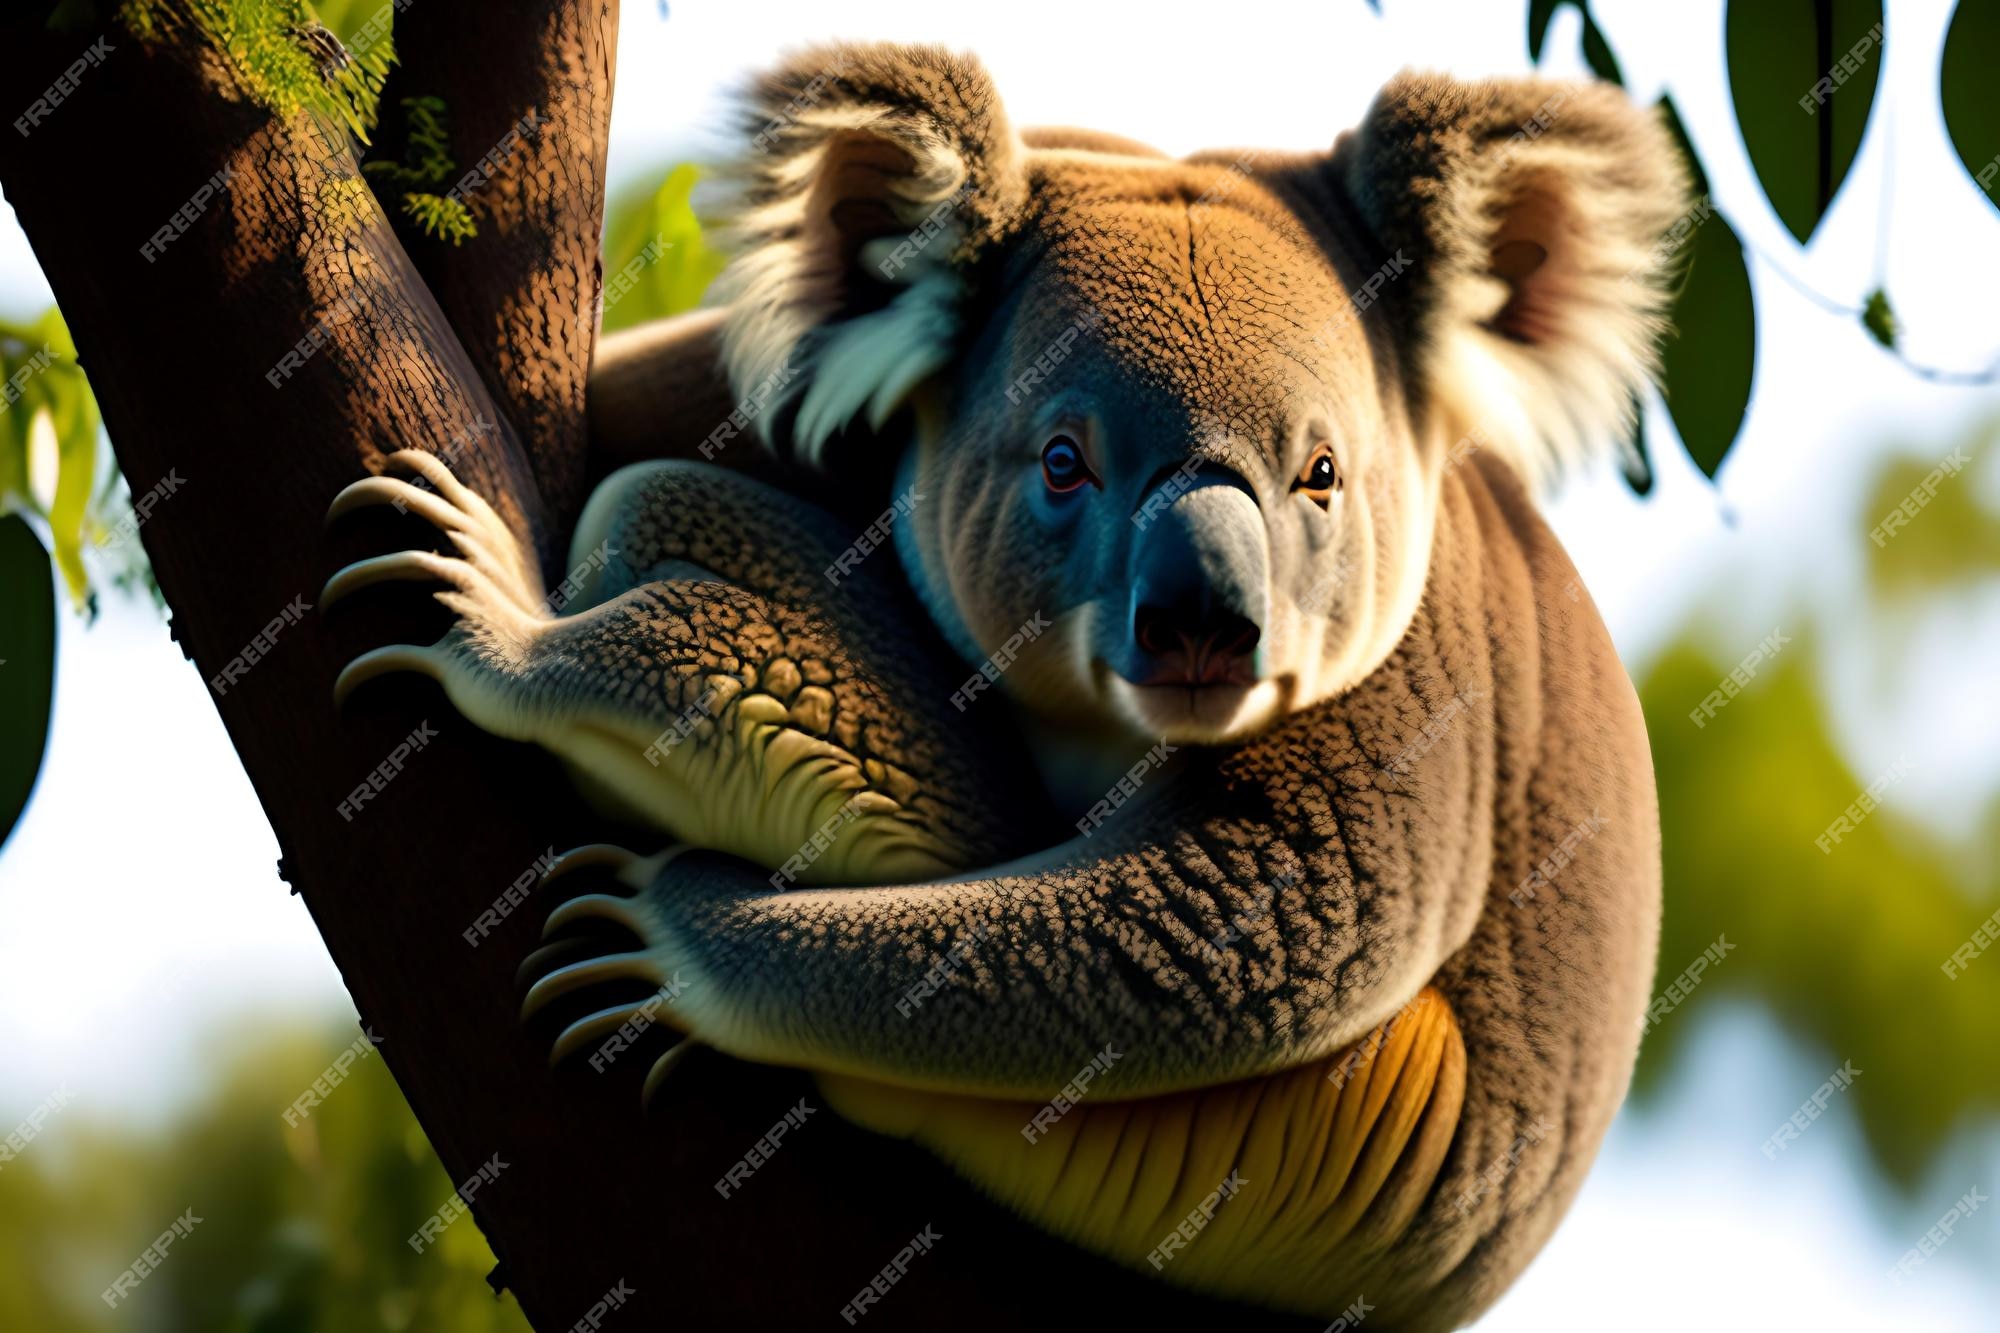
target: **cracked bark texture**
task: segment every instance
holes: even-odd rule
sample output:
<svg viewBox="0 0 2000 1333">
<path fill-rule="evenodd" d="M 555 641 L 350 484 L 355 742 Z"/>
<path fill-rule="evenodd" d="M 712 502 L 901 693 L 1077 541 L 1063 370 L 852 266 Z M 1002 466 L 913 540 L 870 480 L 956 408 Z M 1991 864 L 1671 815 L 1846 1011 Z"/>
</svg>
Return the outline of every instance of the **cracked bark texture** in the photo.
<svg viewBox="0 0 2000 1333">
<path fill-rule="evenodd" d="M 484 380 L 521 433 L 536 481 L 558 527 L 566 530 L 584 501 L 584 389 L 599 317 L 605 168 L 618 20 L 616 3 L 539 0 L 510 6 L 503 20 L 482 3 L 427 0 L 398 13 L 394 32 L 399 58 L 384 93 L 383 143 L 401 143 L 401 97 L 439 95 L 460 181 L 491 156 L 499 165 L 490 180 L 469 185 L 463 199 L 480 227 L 476 244 L 456 246 L 421 235 L 400 213 L 396 223 L 415 266 L 445 311 Z"/>
<path fill-rule="evenodd" d="M 593 332 L 613 12 L 597 2 L 486 8 L 425 0 L 397 17 L 408 87 L 463 88 L 472 140 L 528 105 L 552 117 L 524 164 L 539 186 L 493 188 L 479 239 L 413 263 L 359 176 L 350 145 L 299 116 L 281 120 L 246 95 L 215 55 L 183 39 L 151 47 L 113 30 L 111 52 L 30 135 L 0 132 L 0 180 L 68 321 L 134 494 L 177 469 L 183 484 L 140 530 L 185 654 L 212 681 L 276 615 L 346 561 L 434 538 L 418 521 L 374 513 L 323 534 L 326 503 L 396 447 L 436 451 L 543 553 L 557 548 L 583 467 L 582 392 Z M 421 588 L 307 615 L 215 701 L 284 853 L 280 870 L 304 901 L 381 1052 L 453 1180 L 467 1179 L 496 1152 L 508 1165 L 470 1209 L 501 1262 L 495 1274 L 539 1330 L 569 1329 L 621 1279 L 637 1294 L 617 1314 L 622 1328 L 792 1327 L 802 1313 L 828 1322 L 927 1224 L 942 1238 L 867 1314 L 870 1330 L 933 1329 L 942 1310 L 968 1331 L 1041 1327 L 1053 1308 L 1067 1321 L 1304 1327 L 1200 1300 L 1107 1268 L 1003 1216 L 919 1152 L 816 1115 L 730 1199 L 712 1186 L 811 1086 L 797 1074 L 697 1056 L 647 1119 L 638 1112 L 637 1081 L 656 1050 L 642 1049 L 599 1075 L 580 1065 L 549 1074 L 544 1041 L 520 1029 L 515 968 L 539 935 L 540 905 L 515 911 L 475 949 L 461 935 L 545 851 L 606 836 L 547 756 L 478 733 L 429 686 L 377 687 L 336 713 L 329 692 L 338 667 L 366 646 L 434 640 L 447 622 Z M 0 21 L 0 84 L 23 106 L 52 84 L 95 34 L 49 33 L 17 9 Z M 422 723 L 437 732 L 377 797 L 343 817 L 340 803 Z M 228 188 L 150 263 L 139 249 L 223 165 L 235 172 Z"/>
</svg>

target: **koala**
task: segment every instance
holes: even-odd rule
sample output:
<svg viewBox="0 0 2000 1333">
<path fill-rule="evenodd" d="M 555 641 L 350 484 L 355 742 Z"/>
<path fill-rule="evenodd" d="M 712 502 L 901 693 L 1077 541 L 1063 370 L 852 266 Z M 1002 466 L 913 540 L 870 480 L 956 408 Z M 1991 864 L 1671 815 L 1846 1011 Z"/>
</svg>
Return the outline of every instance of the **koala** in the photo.
<svg viewBox="0 0 2000 1333">
<path fill-rule="evenodd" d="M 338 695 L 388 671 L 432 675 L 476 725 L 554 751 L 607 814 L 667 839 L 664 851 L 589 847 L 562 864 L 603 864 L 622 887 L 559 905 L 524 1009 L 598 999 L 555 1038 L 559 1055 L 601 1039 L 650 1001 L 684 1038 L 647 1076 L 649 1092 L 692 1045 L 811 1072 L 839 1115 L 932 1152 L 1006 1209 L 1105 1261 L 1256 1308 L 1333 1319 L 1362 1299 L 1384 1327 L 1450 1329 L 1485 1311 L 1540 1248 L 1575 1193 L 1629 1081 L 1651 983 L 1661 890 L 1656 798 L 1640 708 L 1597 613 L 1535 503 L 1541 489 L 1613 449 L 1654 366 L 1671 277 L 1661 240 L 1687 191 L 1665 130 L 1610 87 L 1400 75 L 1327 153 L 1209 152 L 1178 160 L 1103 132 L 1014 129 L 980 65 L 932 47 L 843 46 L 801 53 L 751 88 L 738 242 L 714 309 L 607 343 L 590 389 L 594 436 L 663 455 L 616 470 L 592 494 L 571 544 L 580 589 L 552 609 L 531 553 L 435 457 L 410 451 L 340 495 L 333 512 L 394 501 L 435 522 L 452 549 L 383 555 L 335 574 L 324 601 L 386 579 L 436 579 L 457 623 L 437 645 L 378 648 L 342 673 Z M 875 518 L 862 531 L 810 497 L 858 476 Z M 630 948 L 562 937 L 581 924 L 629 935 Z"/>
</svg>

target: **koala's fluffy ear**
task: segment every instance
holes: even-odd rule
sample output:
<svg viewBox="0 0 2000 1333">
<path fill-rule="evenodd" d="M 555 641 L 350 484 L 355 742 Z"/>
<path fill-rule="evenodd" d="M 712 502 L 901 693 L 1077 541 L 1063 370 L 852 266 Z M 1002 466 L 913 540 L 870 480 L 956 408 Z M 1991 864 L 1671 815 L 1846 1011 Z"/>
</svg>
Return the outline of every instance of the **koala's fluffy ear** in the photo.
<svg viewBox="0 0 2000 1333">
<path fill-rule="evenodd" d="M 1544 484 L 1570 466 L 1618 448 L 1628 436 L 1634 396 L 1654 374 L 1674 274 L 1663 236 L 1687 209 L 1687 186 L 1678 151 L 1658 116 L 1640 110 L 1613 86 L 1510 79 L 1465 83 L 1448 77 L 1405 73 L 1384 88 L 1362 125 L 1337 143 L 1333 167 L 1390 262 L 1407 265 L 1384 291 L 1384 303 L 1404 311 L 1424 402 L 1503 453 L 1532 481 Z"/>
<path fill-rule="evenodd" d="M 929 46 L 841 45 L 808 50 L 754 82 L 744 107 L 751 141 L 735 170 L 744 195 L 737 256 L 717 286 L 729 305 L 722 354 L 738 399 L 759 408 L 759 428 L 770 442 L 778 405 L 798 396 L 790 436 L 802 455 L 816 461 L 828 440 L 865 410 L 870 425 L 879 427 L 916 385 L 950 359 L 964 293 L 963 269 L 1003 236 L 1025 207 L 1024 150 L 984 69 L 975 61 Z"/>
</svg>

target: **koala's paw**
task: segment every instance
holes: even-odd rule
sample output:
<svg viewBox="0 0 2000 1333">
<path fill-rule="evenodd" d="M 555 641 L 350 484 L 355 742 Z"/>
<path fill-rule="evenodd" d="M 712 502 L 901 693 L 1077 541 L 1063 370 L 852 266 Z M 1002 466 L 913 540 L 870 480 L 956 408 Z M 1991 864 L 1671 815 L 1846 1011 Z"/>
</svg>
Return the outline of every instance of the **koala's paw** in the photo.
<svg viewBox="0 0 2000 1333">
<path fill-rule="evenodd" d="M 579 847 L 558 857 L 542 877 L 542 885 L 586 867 L 606 870 L 633 894 L 588 893 L 570 899 L 551 911 L 544 928 L 545 944 L 522 962 L 519 978 L 529 986 L 520 1012 L 524 1023 L 544 1012 L 553 1003 L 583 991 L 618 991 L 629 998 L 576 1016 L 561 1029 L 551 1046 L 551 1067 L 592 1047 L 591 1066 L 600 1071 L 635 1045 L 646 1030 L 658 1022 L 681 1035 L 654 1061 L 643 1083 L 642 1100 L 646 1105 L 675 1068 L 700 1042 L 687 1032 L 689 1024 L 674 1006 L 687 982 L 674 964 L 659 915 L 643 893 L 687 846 L 677 843 L 650 857 L 607 843 Z M 595 928 L 608 925 L 637 938 L 637 950 L 607 951 L 608 935 Z"/>
<path fill-rule="evenodd" d="M 523 644 L 554 617 L 543 593 L 536 557 L 486 501 L 459 482 L 441 460 L 417 450 L 401 450 L 387 456 L 388 467 L 402 476 L 380 475 L 352 483 L 336 496 L 326 515 L 329 524 L 360 508 L 386 505 L 424 517 L 449 538 L 458 555 L 412 549 L 360 560 L 336 572 L 320 592 L 322 609 L 365 587 L 392 581 L 434 581 L 445 585 L 436 597 L 461 618 L 451 635 L 436 646 L 391 645 L 360 655 L 341 672 L 334 685 L 337 704 L 362 683 L 389 672 L 410 671 L 441 678 L 454 649 L 471 643 L 492 650 Z"/>
</svg>

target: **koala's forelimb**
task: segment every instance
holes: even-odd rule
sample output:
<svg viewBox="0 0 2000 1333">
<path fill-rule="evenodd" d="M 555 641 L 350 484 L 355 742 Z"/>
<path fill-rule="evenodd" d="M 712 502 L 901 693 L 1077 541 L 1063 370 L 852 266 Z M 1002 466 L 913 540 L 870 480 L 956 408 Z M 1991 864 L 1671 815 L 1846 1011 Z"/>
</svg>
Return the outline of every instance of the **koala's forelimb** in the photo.
<svg viewBox="0 0 2000 1333">
<path fill-rule="evenodd" d="M 1366 684 L 1335 703 L 1304 711 L 1238 751 L 1170 753 L 1133 800 L 1055 850 L 984 873 L 907 885 L 773 891 L 771 875 L 726 857 L 694 852 L 674 862 L 636 901 L 661 968 L 681 971 L 686 986 L 666 1017 L 725 1052 L 904 1086 L 1002 1098 L 1048 1098 L 1109 1047 L 1119 1057 L 1092 1097 L 1141 1097 L 1286 1069 L 1332 1054 L 1396 1013 L 1470 935 L 1489 886 L 1498 718 L 1513 688 L 1495 683 L 1493 629 L 1458 598 L 1478 594 L 1479 571 L 1459 537 L 1440 537 L 1438 611 L 1421 612 L 1402 648 Z"/>
<path fill-rule="evenodd" d="M 356 658 L 336 683 L 337 699 L 384 672 L 415 671 L 437 678 L 464 716 L 496 735 L 539 743 L 569 762 L 581 786 L 606 809 L 680 839 L 776 864 L 792 854 L 802 835 L 839 816 L 827 845 L 798 876 L 809 884 L 876 875 L 914 879 L 1019 853 L 1040 796 L 1024 782 L 1007 783 L 1011 749 L 997 717 L 969 718 L 947 706 L 955 681 L 929 628 L 896 583 L 887 556 L 834 566 L 855 542 L 841 521 L 756 481 L 695 463 L 639 464 L 608 479 L 584 513 L 573 546 L 570 577 L 550 596 L 496 517 L 430 456 L 404 451 L 389 463 L 432 484 L 432 492 L 390 476 L 356 482 L 333 503 L 333 518 L 364 504 L 399 503 L 433 522 L 458 550 L 456 556 L 417 549 L 363 560 L 334 574 L 322 599 L 329 603 L 382 581 L 433 580 L 459 620 L 437 645 L 391 645 Z"/>
<path fill-rule="evenodd" d="M 1202 783 L 1116 815 L 1090 837 L 995 873 L 912 885 L 774 892 L 765 871 L 702 852 L 679 859 L 643 897 L 659 969 L 681 971 L 686 986 L 672 1017 L 708 1043 L 741 1056 L 928 1089 L 1002 1098 L 1048 1098 L 1108 1048 L 1118 1057 L 1098 1096 L 1141 1097 L 1268 1073 L 1331 1055 L 1405 1004 L 1467 935 L 1484 892 L 1483 867 L 1462 850 L 1484 845 L 1478 795 L 1466 781 L 1443 782 L 1448 812 L 1390 789 L 1341 733 L 1293 790 Z M 1481 747 L 1486 718 L 1467 718 L 1438 764 L 1459 764 Z M 1275 742 L 1288 749 L 1314 746 L 1311 716 Z M 1409 842 L 1393 848 L 1358 830 L 1395 829 Z"/>
</svg>

